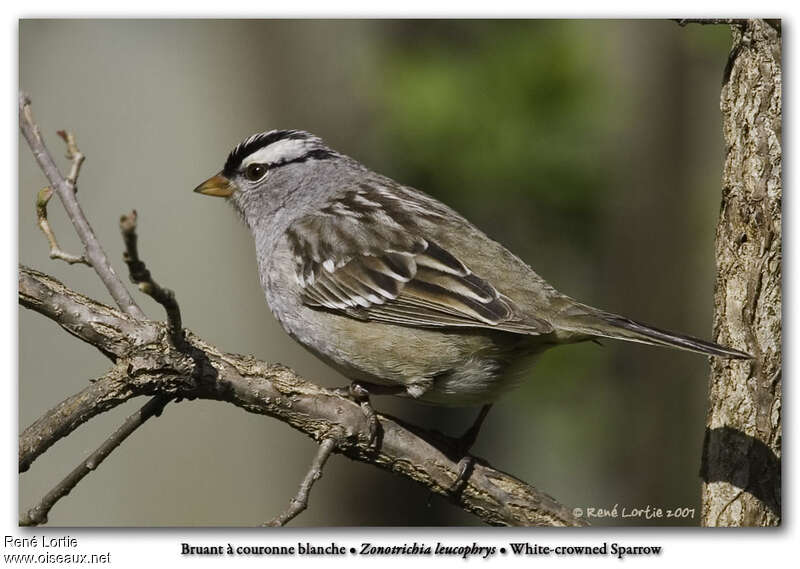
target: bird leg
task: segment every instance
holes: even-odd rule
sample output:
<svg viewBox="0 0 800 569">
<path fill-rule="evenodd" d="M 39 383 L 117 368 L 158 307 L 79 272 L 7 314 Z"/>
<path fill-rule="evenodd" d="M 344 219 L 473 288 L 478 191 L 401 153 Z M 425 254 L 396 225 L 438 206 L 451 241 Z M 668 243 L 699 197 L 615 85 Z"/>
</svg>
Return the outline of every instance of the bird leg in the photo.
<svg viewBox="0 0 800 569">
<path fill-rule="evenodd" d="M 458 463 L 459 473 L 451 489 L 451 493 L 456 495 L 462 491 L 465 486 L 474 466 L 475 458 L 468 454 L 475 442 L 482 426 L 493 404 L 486 404 L 481 409 L 477 417 L 471 426 L 464 433 L 460 438 L 456 439 L 456 451 L 461 458 Z"/>
<path fill-rule="evenodd" d="M 404 392 L 405 388 L 401 386 L 387 386 L 374 384 L 363 382 L 352 382 L 347 386 L 334 389 L 336 394 L 350 399 L 359 405 L 367 420 L 368 442 L 369 446 L 375 451 L 378 446 L 378 439 L 380 426 L 376 413 L 371 405 L 369 398 L 370 394 L 391 395 L 397 395 Z"/>
</svg>

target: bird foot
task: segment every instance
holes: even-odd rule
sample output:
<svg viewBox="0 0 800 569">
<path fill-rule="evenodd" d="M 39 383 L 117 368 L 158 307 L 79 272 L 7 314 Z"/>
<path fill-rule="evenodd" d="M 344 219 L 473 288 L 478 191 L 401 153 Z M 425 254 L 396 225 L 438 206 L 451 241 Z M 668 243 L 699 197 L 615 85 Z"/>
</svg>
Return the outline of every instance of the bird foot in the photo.
<svg viewBox="0 0 800 569">
<path fill-rule="evenodd" d="M 368 389 L 361 384 L 354 382 L 347 386 L 334 389 L 335 394 L 350 399 L 359 405 L 367 421 L 367 435 L 368 445 L 371 450 L 377 450 L 378 446 L 378 438 L 380 426 L 378 421 L 377 414 L 372 407 L 369 398 L 370 393 Z"/>
<path fill-rule="evenodd" d="M 456 496 L 462 492 L 474 468 L 476 459 L 468 453 L 476 441 L 476 440 L 485 419 L 491 407 L 491 403 L 483 406 L 477 418 L 467 431 L 460 437 L 454 440 L 454 448 L 456 455 L 461 457 L 457 464 L 458 474 L 450 490 L 451 495 Z"/>
<path fill-rule="evenodd" d="M 466 455 L 457 463 L 458 471 L 458 476 L 449 490 L 450 494 L 457 497 L 465 488 L 468 480 L 474 469 L 476 458 L 470 455 Z"/>
</svg>

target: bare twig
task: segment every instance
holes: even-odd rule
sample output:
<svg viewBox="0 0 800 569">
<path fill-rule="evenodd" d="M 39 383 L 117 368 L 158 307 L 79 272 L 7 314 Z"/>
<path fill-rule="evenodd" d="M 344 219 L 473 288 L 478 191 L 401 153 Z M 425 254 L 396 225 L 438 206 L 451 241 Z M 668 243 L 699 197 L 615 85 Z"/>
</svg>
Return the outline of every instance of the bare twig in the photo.
<svg viewBox="0 0 800 569">
<path fill-rule="evenodd" d="M 76 140 L 73 133 L 64 130 L 60 130 L 56 132 L 65 142 L 67 146 L 67 150 L 66 157 L 72 161 L 72 166 L 69 174 L 66 180 L 73 188 L 74 191 L 77 191 L 77 181 L 82 163 L 85 159 L 85 155 L 78 149 Z"/>
<path fill-rule="evenodd" d="M 38 504 L 28 510 L 21 518 L 19 522 L 19 526 L 32 526 L 47 523 L 50 510 L 59 500 L 69 494 L 74 487 L 89 473 L 96 469 L 98 465 L 132 433 L 151 417 L 160 415 L 165 405 L 172 399 L 168 396 L 159 395 L 153 398 L 139 410 L 127 418 L 124 423 L 85 460 L 84 460 L 50 491 L 46 494 Z"/>
<path fill-rule="evenodd" d="M 50 257 L 61 259 L 69 263 L 83 263 L 93 266 L 119 306 L 128 313 L 138 318 L 144 318 L 144 314 L 139 308 L 113 270 L 82 211 L 76 197 L 78 176 L 86 156 L 79 150 L 74 134 L 63 130 L 57 132 L 67 145 L 66 156 L 72 163 L 67 179 L 62 178 L 43 142 L 40 131 L 33 118 L 29 100 L 21 95 L 20 127 L 43 170 L 57 190 L 64 207 L 85 247 L 86 256 L 75 256 L 61 250 L 47 218 L 47 205 L 53 194 L 51 187 L 42 189 L 37 196 L 37 215 L 39 226 L 50 243 Z M 20 471 L 26 471 L 34 459 L 56 441 L 70 432 L 70 427 L 81 423 L 98 413 L 110 402 L 98 396 L 105 384 L 100 382 L 63 403 L 32 425 L 20 437 Z M 145 420 L 154 413 L 160 413 L 169 398 L 160 393 L 144 406 L 139 414 L 133 416 L 96 451 L 88 461 L 84 461 L 42 499 L 40 503 L 29 511 L 20 523 L 24 525 L 35 525 L 46 522 L 47 514 L 55 503 L 76 485 Z M 133 260 L 129 262 L 132 280 L 135 274 L 145 280 L 136 280 L 141 290 L 150 295 L 167 308 L 170 335 L 176 347 L 183 347 L 184 343 L 179 310 L 172 292 L 158 287 L 136 255 L 135 212 L 130 217 L 128 232 L 123 218 L 123 234 Z M 88 409 L 76 403 L 88 401 L 93 404 Z M 55 423 L 51 418 L 60 414 L 63 420 Z M 53 430 L 48 427 L 59 423 L 63 428 Z M 135 390 L 130 389 L 126 391 L 131 397 Z M 132 263 L 136 265 L 137 273 L 133 269 Z M 37 444 L 27 444 L 36 439 Z M 24 452 L 33 448 L 33 453 Z M 75 413 L 80 409 L 84 409 L 82 413 Z"/>
<path fill-rule="evenodd" d="M 138 394 L 163 394 L 178 397 L 207 399 L 229 402 L 247 411 L 274 417 L 320 442 L 332 438 L 337 441 L 337 451 L 353 459 L 382 468 L 416 482 L 492 525 L 535 525 L 578 526 L 587 524 L 572 515 L 569 509 L 535 488 L 478 460 L 462 492 L 453 497 L 451 489 L 459 473 L 458 463 L 449 447 L 441 448 L 442 442 L 432 433 L 406 425 L 387 415 L 379 415 L 383 433 L 382 443 L 377 449 L 367 441 L 368 422 L 360 407 L 350 400 L 305 380 L 288 368 L 259 361 L 251 357 L 223 352 L 186 331 L 186 342 L 204 358 L 189 357 L 170 342 L 164 325 L 156 322 L 135 320 L 118 311 L 72 291 L 51 277 L 20 266 L 19 279 L 19 299 L 21 304 L 46 316 L 80 339 L 94 346 L 117 362 L 116 368 L 126 373 L 129 378 L 108 391 L 98 402 L 110 401 L 112 407 Z M 81 423 L 82 412 L 54 413 L 41 420 L 38 432 L 57 432 L 64 437 Z M 39 456 L 36 436 L 30 436 L 27 456 Z"/>
<path fill-rule="evenodd" d="M 138 239 L 136 231 L 137 223 L 137 213 L 134 209 L 130 214 L 121 216 L 120 227 L 126 250 L 122 256 L 128 267 L 131 282 L 137 284 L 139 289 L 150 296 L 165 308 L 167 316 L 168 331 L 174 345 L 180 349 L 185 345 L 185 341 L 180 310 L 173 291 L 161 286 L 154 281 L 150 272 L 139 256 L 137 243 Z"/>
<path fill-rule="evenodd" d="M 50 247 L 49 255 L 51 259 L 59 259 L 71 264 L 82 263 L 91 266 L 90 262 L 83 256 L 73 255 L 62 250 L 59 245 L 47 217 L 47 204 L 53 195 L 51 187 L 46 187 L 41 189 L 37 195 L 36 205 L 37 221 L 39 227 L 45 235 L 49 243 Z"/>
<path fill-rule="evenodd" d="M 106 376 L 50 411 L 28 428 L 20 437 L 20 472 L 27 470 L 31 462 L 60 438 L 69 433 L 71 429 L 113 405 L 138 393 L 133 382 L 116 365 Z M 20 519 L 20 525 L 39 525 L 47 522 L 48 513 L 59 500 L 68 494 L 89 472 L 93 470 L 135 430 L 154 414 L 159 414 L 171 397 L 160 393 L 154 397 L 132 416 L 87 459 L 77 466 Z M 170 337 L 177 348 L 183 348 L 185 344 L 178 306 L 171 291 L 164 290 L 154 282 L 144 264 L 139 260 L 136 244 L 136 212 L 122 217 L 121 226 L 126 248 L 125 259 L 131 271 L 131 280 L 139 284 L 139 288 L 153 297 L 167 309 Z M 72 184 L 77 177 L 82 157 L 76 156 L 77 148 L 73 137 L 63 131 L 59 133 L 68 143 L 68 157 L 73 157 Z M 40 222 L 44 220 L 43 230 L 49 229 L 46 220 L 46 201 L 53 193 L 47 188 L 47 194 L 40 193 Z M 54 431 L 48 428 L 55 424 L 63 427 Z M 59 421 L 51 420 L 56 416 L 60 417 Z M 56 241 L 52 235 L 51 245 Z M 109 396 L 115 390 L 115 396 Z"/>
<path fill-rule="evenodd" d="M 63 177 L 43 141 L 38 126 L 33 119 L 29 98 L 20 92 L 19 99 L 19 109 L 20 129 L 41 169 L 50 182 L 50 186 L 60 199 L 85 249 L 84 255 L 96 272 L 118 306 L 125 312 L 139 319 L 144 319 L 145 315 L 136 303 L 108 261 L 107 257 L 76 198 L 73 184 Z M 74 156 L 72 168 L 77 176 L 79 165 Z"/>
<path fill-rule="evenodd" d="M 49 255 L 51 259 L 59 259 L 71 264 L 81 263 L 91 266 L 90 262 L 83 256 L 73 255 L 62 250 L 49 223 L 47 213 L 47 205 L 53 194 L 52 189 L 48 186 L 39 191 L 37 195 L 36 208 L 38 226 L 46 236 L 50 246 Z M 65 131 L 57 131 L 67 144 L 67 158 L 72 160 L 72 167 L 67 181 L 72 187 L 75 192 L 77 188 L 77 180 L 81 165 L 85 158 L 78 148 L 74 135 Z M 26 121 L 33 121 L 32 114 L 29 106 L 26 106 L 23 115 Z M 37 126 L 33 137 L 41 143 L 41 137 Z"/>
<path fill-rule="evenodd" d="M 310 492 L 314 484 L 323 474 L 322 470 L 326 462 L 337 446 L 334 438 L 327 438 L 322 441 L 309 469 L 305 477 L 301 483 L 297 493 L 290 501 L 289 507 L 281 514 L 269 522 L 263 525 L 276 527 L 283 526 L 305 510 L 307 508 Z"/>
</svg>

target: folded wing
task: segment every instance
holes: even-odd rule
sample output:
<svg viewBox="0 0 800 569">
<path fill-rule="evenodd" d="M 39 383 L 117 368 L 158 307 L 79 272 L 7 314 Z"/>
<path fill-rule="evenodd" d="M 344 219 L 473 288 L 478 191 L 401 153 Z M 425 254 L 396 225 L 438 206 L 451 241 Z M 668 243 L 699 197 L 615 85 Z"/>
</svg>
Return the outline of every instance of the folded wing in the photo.
<svg viewBox="0 0 800 569">
<path fill-rule="evenodd" d="M 304 303 L 311 308 L 333 311 L 353 318 L 421 328 L 448 328 L 479 327 L 533 335 L 550 333 L 553 329 L 546 321 L 522 315 L 514 302 L 497 291 L 491 283 L 475 274 L 451 252 L 420 236 L 418 227 L 408 227 L 408 220 L 414 217 L 394 210 L 405 205 L 395 194 L 390 198 L 363 187 L 340 198 L 316 214 L 299 220 L 289 230 L 289 242 L 295 254 L 296 278 L 301 287 Z"/>
</svg>

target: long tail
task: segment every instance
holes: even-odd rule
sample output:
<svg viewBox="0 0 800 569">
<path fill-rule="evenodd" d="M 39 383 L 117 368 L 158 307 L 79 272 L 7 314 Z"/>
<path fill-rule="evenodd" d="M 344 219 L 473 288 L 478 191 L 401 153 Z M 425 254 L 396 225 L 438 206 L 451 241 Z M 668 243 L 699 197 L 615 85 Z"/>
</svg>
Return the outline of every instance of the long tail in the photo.
<svg viewBox="0 0 800 569">
<path fill-rule="evenodd" d="M 739 359 L 752 359 L 752 356 L 744 352 L 690 336 L 660 329 L 614 314 L 605 312 L 583 305 L 584 313 L 570 317 L 570 328 L 578 332 L 590 335 L 675 348 L 699 353 L 728 358 Z"/>
</svg>

